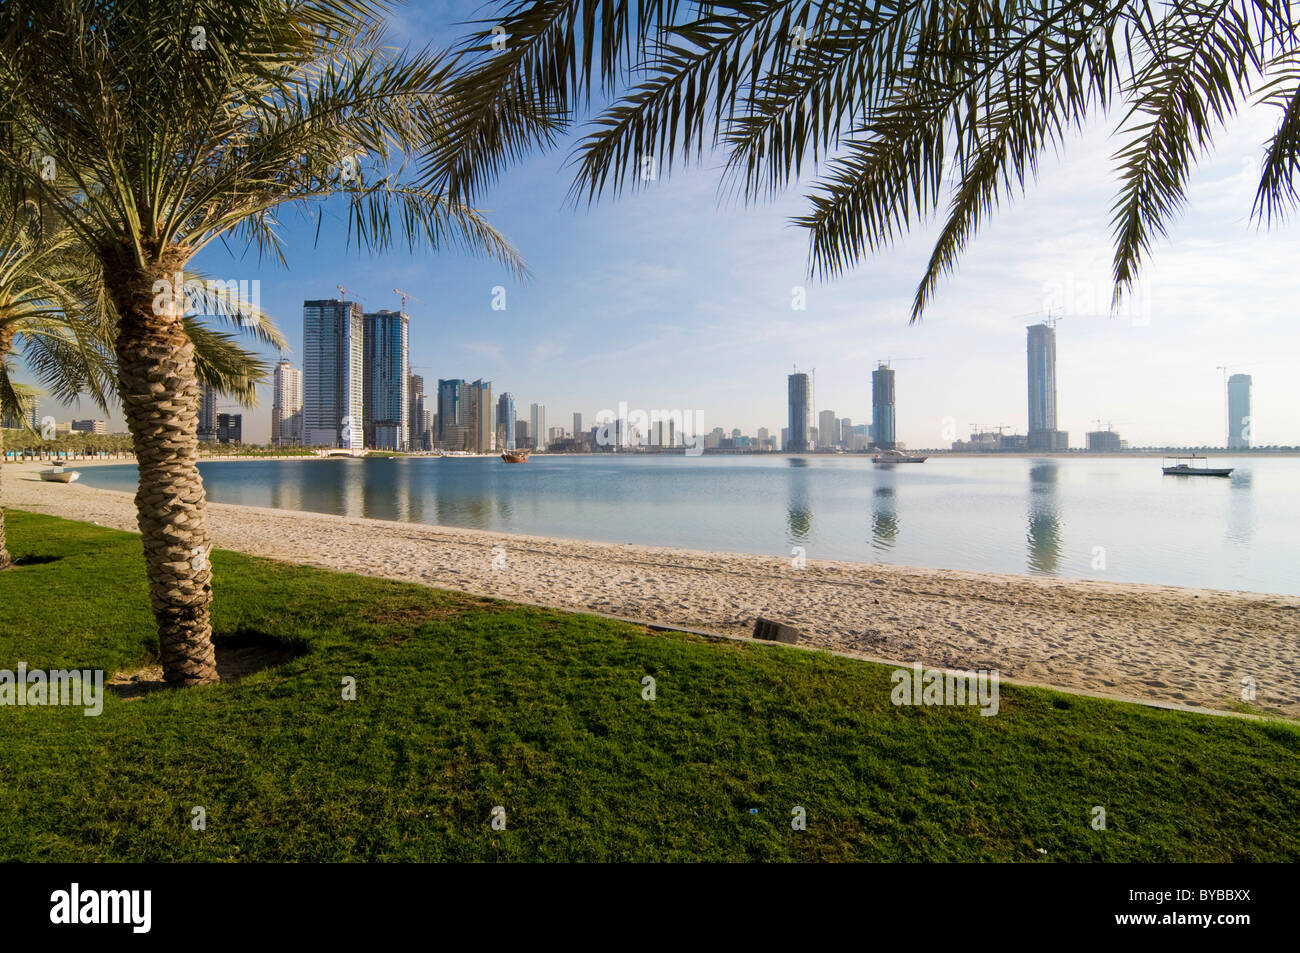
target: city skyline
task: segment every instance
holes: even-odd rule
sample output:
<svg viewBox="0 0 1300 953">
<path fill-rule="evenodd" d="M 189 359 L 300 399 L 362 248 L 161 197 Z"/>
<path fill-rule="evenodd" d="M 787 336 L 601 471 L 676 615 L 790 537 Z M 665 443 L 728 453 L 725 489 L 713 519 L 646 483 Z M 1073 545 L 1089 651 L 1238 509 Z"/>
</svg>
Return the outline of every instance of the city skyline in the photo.
<svg viewBox="0 0 1300 953">
<path fill-rule="evenodd" d="M 402 432 L 410 436 L 398 447 L 395 423 L 387 443 L 375 443 L 371 402 L 379 403 L 392 383 L 363 378 L 364 449 L 451 449 L 493 452 L 516 448 L 515 434 L 544 434 L 543 446 L 565 439 L 587 439 L 597 446 L 600 424 L 584 432 L 582 411 L 573 412 L 573 430 L 545 426 L 545 405 L 531 404 L 529 421 L 518 418 L 513 393 L 504 392 L 493 402 L 489 380 L 438 379 L 439 413 L 426 411 L 422 376 L 405 372 L 399 393 L 408 413 L 400 415 Z M 1027 328 L 1028 434 L 1001 425 L 985 432 L 971 422 L 969 442 L 959 436 L 923 449 L 1062 451 L 1071 449 L 1112 451 L 1136 445 L 1113 431 L 1113 420 L 1106 429 L 1086 430 L 1084 442 L 1069 446 L 1068 433 L 1051 429 L 1056 419 L 1055 328 L 1048 322 Z M 804 447 L 792 444 L 789 427 L 781 428 L 770 449 L 781 452 L 803 452 L 834 447 L 891 449 L 907 442 L 893 440 L 895 371 L 882 361 L 872 373 L 872 425 L 852 426 L 852 417 L 840 417 L 833 408 L 815 409 L 812 374 L 797 372 L 787 376 L 788 419 L 792 424 L 800 414 L 819 425 L 806 427 L 809 439 Z M 274 367 L 269 446 L 304 442 L 303 373 L 283 357 Z M 1247 450 L 1260 445 L 1252 441 L 1252 375 L 1239 373 L 1224 378 L 1225 450 Z M 220 407 L 241 406 L 223 402 L 210 385 L 202 385 L 199 406 L 199 440 L 226 442 L 243 438 L 243 414 L 220 413 Z M 617 446 L 684 447 L 696 433 L 669 423 L 668 430 L 633 431 L 626 439 L 619 430 Z M 374 317 L 401 319 L 404 341 L 408 315 L 385 311 L 379 315 L 363 314 L 363 367 L 368 369 L 384 347 L 370 340 Z M 56 420 L 57 432 L 109 433 L 105 419 Z M 764 448 L 770 431 L 762 425 L 748 434 L 732 427 L 732 439 L 752 448 Z M 698 431 L 705 449 L 717 449 L 728 431 L 718 427 Z M 304 301 L 304 311 L 332 303 L 341 311 L 350 303 L 339 300 Z M 965 431 L 950 419 L 943 424 L 954 435 Z M 45 417 L 39 401 L 31 409 L 32 419 Z M 404 350 L 393 356 L 406 368 Z M 442 400 L 448 399 L 449 413 L 441 413 Z M 317 388 L 330 391 L 328 382 Z M 1181 446 L 1157 443 L 1144 446 Z"/>
<path fill-rule="evenodd" d="M 1110 316 L 1109 233 L 1110 184 L 1097 169 L 1115 146 L 1104 129 L 1089 128 L 1024 197 L 985 228 L 956 274 L 943 283 L 925 322 L 909 327 L 906 309 L 934 233 L 925 228 L 832 283 L 809 281 L 802 237 L 785 220 L 802 206 L 797 194 L 747 208 L 716 203 L 716 178 L 706 170 L 675 174 L 641 193 L 562 217 L 568 187 L 555 158 L 534 157 L 509 172 L 487 202 L 493 220 L 525 253 L 536 277 L 519 283 L 491 263 L 450 255 L 360 256 L 346 247 L 345 230 L 295 222 L 284 222 L 288 271 L 209 249 L 197 263 L 215 277 L 261 279 L 261 302 L 294 345 L 285 355 L 302 367 L 301 303 L 343 280 L 368 312 L 400 305 L 394 286 L 412 291 L 411 364 L 426 367 L 426 381 L 453 374 L 500 381 L 527 403 L 543 402 L 561 419 L 626 402 L 633 406 L 700 408 L 705 418 L 752 432 L 786 421 L 786 397 L 769 386 L 793 364 L 818 370 L 817 404 L 868 420 L 872 392 L 867 367 L 905 355 L 908 399 L 897 407 L 897 438 L 911 446 L 941 446 L 946 421 L 1027 431 L 1022 335 L 1028 322 L 1058 315 L 1058 428 L 1076 435 L 1093 430 L 1095 419 L 1112 420 L 1134 445 L 1223 445 L 1225 425 L 1223 367 L 1253 376 L 1253 445 L 1300 445 L 1300 378 L 1290 372 L 1300 345 L 1291 315 L 1300 287 L 1295 224 L 1257 230 L 1241 214 L 1252 194 L 1251 171 L 1272 119 L 1267 110 L 1247 109 L 1231 122 L 1214 155 L 1191 176 L 1192 203 L 1156 247 L 1142 281 L 1115 318 Z M 244 432 L 254 442 L 268 443 L 272 389 L 269 380 Z M 70 406 L 42 398 L 47 411 L 61 420 L 98 415 L 89 399 Z M 807 289 L 802 311 L 791 305 L 794 287 Z M 110 432 L 125 429 L 117 408 L 108 417 Z M 326 206 L 326 223 L 342 222 L 341 210 Z"/>
</svg>

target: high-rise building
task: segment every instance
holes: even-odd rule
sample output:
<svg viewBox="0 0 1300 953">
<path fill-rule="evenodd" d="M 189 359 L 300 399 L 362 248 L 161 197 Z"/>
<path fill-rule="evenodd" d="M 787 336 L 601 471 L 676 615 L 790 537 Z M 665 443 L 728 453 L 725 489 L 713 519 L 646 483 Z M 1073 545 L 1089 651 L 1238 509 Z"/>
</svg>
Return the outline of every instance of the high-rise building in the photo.
<svg viewBox="0 0 1300 953">
<path fill-rule="evenodd" d="M 838 422 L 838 434 L 839 438 L 837 442 L 839 445 L 848 448 L 852 442 L 853 426 L 851 418 L 841 418 Z"/>
<path fill-rule="evenodd" d="M 237 443 L 242 443 L 242 414 L 227 414 L 223 413 L 217 415 L 217 442 L 222 444 Z"/>
<path fill-rule="evenodd" d="M 1124 443 L 1119 434 L 1110 429 L 1105 431 L 1094 431 L 1086 433 L 1086 447 L 1089 452 L 1113 452 L 1123 449 Z"/>
<path fill-rule="evenodd" d="M 780 449 L 783 451 L 789 449 L 790 435 L 790 427 L 786 427 L 781 429 L 780 440 Z"/>
<path fill-rule="evenodd" d="M 517 418 L 515 422 L 515 435 L 516 449 L 528 449 L 532 447 L 530 432 L 530 424 L 528 420 L 520 419 Z"/>
<path fill-rule="evenodd" d="M 1055 329 L 1047 324 L 1028 326 L 1028 343 L 1027 348 L 1028 366 L 1029 432 L 1057 429 L 1056 389 L 1056 348 Z"/>
<path fill-rule="evenodd" d="M 467 432 L 465 409 L 461 403 L 461 390 L 465 382 L 459 379 L 440 379 L 438 383 L 437 400 L 438 432 L 436 436 L 437 445 L 442 449 L 453 450 L 465 450 Z"/>
<path fill-rule="evenodd" d="M 582 433 L 583 428 L 582 427 L 583 417 L 581 413 L 573 413 L 573 435 L 575 439 L 579 438 Z"/>
<path fill-rule="evenodd" d="M 70 428 L 72 432 L 86 433 L 100 436 L 107 435 L 107 422 L 103 420 L 88 419 L 86 420 L 75 420 L 71 421 Z"/>
<path fill-rule="evenodd" d="M 530 426 L 529 431 L 536 443 L 536 450 L 546 450 L 547 432 L 545 422 L 545 405 L 535 403 L 530 406 Z"/>
<path fill-rule="evenodd" d="M 480 380 L 463 385 L 462 399 L 465 409 L 468 439 L 467 449 L 476 453 L 490 453 L 495 447 L 495 407 L 492 400 L 491 383 Z"/>
<path fill-rule="evenodd" d="M 409 430 L 408 439 L 408 448 L 413 451 L 422 451 L 430 449 L 429 438 L 429 411 L 426 405 L 426 396 L 424 392 L 423 376 L 411 374 L 409 378 L 408 386 L 409 398 L 408 423 Z"/>
<path fill-rule="evenodd" d="M 363 364 L 364 395 L 363 406 L 364 437 L 367 446 L 383 450 L 404 451 L 408 449 L 410 412 L 409 319 L 405 312 L 386 310 L 363 314 L 364 359 Z"/>
<path fill-rule="evenodd" d="M 796 372 L 788 376 L 788 406 L 789 436 L 785 449 L 792 452 L 804 452 L 811 449 L 809 432 L 812 426 L 811 389 L 809 374 Z"/>
<path fill-rule="evenodd" d="M 822 410 L 818 416 L 818 446 L 823 448 L 832 446 L 838 442 L 838 430 L 837 419 L 833 410 Z"/>
<path fill-rule="evenodd" d="M 1068 434 L 1057 429 L 1056 335 L 1054 326 L 1046 323 L 1027 327 L 1028 333 L 1027 347 L 1028 377 L 1029 430 L 1027 437 L 1028 450 L 1064 450 L 1068 448 Z"/>
<path fill-rule="evenodd" d="M 271 444 L 275 447 L 302 444 L 303 394 L 302 374 L 286 360 L 281 360 L 276 366 L 274 373 L 270 436 Z"/>
<path fill-rule="evenodd" d="M 512 451 L 516 449 L 516 415 L 515 400 L 511 392 L 505 392 L 500 395 L 497 404 L 497 426 L 499 441 L 502 450 Z"/>
<path fill-rule="evenodd" d="M 873 420 L 872 427 L 875 445 L 882 450 L 895 449 L 897 440 L 895 427 L 896 423 L 895 410 L 895 372 L 885 362 L 880 362 L 876 370 L 872 372 L 872 402 Z"/>
<path fill-rule="evenodd" d="M 217 442 L 218 421 L 218 393 L 211 385 L 203 384 L 200 391 L 198 426 L 197 439 L 202 442 Z"/>
<path fill-rule="evenodd" d="M 308 445 L 361 450 L 364 444 L 364 321 L 362 308 L 358 302 L 323 299 L 305 301 L 303 313 L 304 338 L 303 359 L 303 441 Z"/>
<path fill-rule="evenodd" d="M 1251 400 L 1252 376 L 1247 374 L 1235 374 L 1228 378 L 1228 411 L 1229 417 L 1228 450 L 1242 450 L 1251 448 L 1252 432 L 1252 419 Z"/>
</svg>

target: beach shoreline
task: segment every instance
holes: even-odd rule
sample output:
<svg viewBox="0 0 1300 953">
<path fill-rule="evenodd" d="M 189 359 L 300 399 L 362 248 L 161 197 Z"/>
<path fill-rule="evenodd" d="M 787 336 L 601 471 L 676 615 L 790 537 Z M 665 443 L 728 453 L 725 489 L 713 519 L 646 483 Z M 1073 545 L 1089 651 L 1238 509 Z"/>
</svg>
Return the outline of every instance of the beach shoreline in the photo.
<svg viewBox="0 0 1300 953">
<path fill-rule="evenodd" d="M 1241 706 L 1243 678 L 1256 680 L 1256 709 L 1300 717 L 1300 597 L 1294 596 L 808 559 L 800 568 L 788 558 L 533 536 L 209 502 L 208 523 L 216 548 L 331 569 L 406 581 L 537 605 L 651 621 L 657 624 L 745 637 L 751 634 L 756 615 L 783 621 L 801 630 L 801 644 L 871 659 L 888 659 L 949 669 L 996 669 L 1005 677 L 1069 690 L 1225 710 Z M 5 465 L 2 505 L 135 532 L 133 495 L 83 486 L 42 483 L 36 474 L 46 464 Z"/>
</svg>

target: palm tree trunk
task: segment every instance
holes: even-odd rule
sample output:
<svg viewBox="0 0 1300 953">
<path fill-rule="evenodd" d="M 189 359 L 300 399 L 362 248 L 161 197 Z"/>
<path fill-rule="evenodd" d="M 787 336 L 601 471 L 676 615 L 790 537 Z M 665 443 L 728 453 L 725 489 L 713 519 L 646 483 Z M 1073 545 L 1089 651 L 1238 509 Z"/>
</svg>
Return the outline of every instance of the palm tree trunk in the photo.
<svg viewBox="0 0 1300 953">
<path fill-rule="evenodd" d="M 3 507 L 0 505 L 0 571 L 7 569 L 12 565 L 12 560 L 7 550 Z M 0 429 L 0 475 L 3 471 L 3 431 Z M 2 500 L 2 487 L 0 487 L 0 500 Z"/>
<path fill-rule="evenodd" d="M 169 281 L 176 268 L 161 268 L 150 274 L 132 268 L 122 273 L 105 272 L 120 318 L 116 348 L 120 395 L 140 470 L 136 499 L 138 523 L 142 536 L 152 608 L 158 625 L 161 660 L 165 680 L 172 685 L 185 686 L 218 682 L 210 624 L 211 574 L 207 559 L 211 543 L 205 524 L 205 493 L 197 466 L 197 441 L 199 386 L 195 371 L 194 348 L 182 326 L 183 300 L 157 314 L 154 307 L 154 277 Z"/>
<path fill-rule="evenodd" d="M 7 550 L 3 508 L 0 505 L 0 572 L 13 565 L 11 557 Z M 12 325 L 0 324 L 0 360 L 4 359 L 8 354 L 15 336 Z M 3 468 L 3 430 L 0 428 L 0 472 Z"/>
</svg>

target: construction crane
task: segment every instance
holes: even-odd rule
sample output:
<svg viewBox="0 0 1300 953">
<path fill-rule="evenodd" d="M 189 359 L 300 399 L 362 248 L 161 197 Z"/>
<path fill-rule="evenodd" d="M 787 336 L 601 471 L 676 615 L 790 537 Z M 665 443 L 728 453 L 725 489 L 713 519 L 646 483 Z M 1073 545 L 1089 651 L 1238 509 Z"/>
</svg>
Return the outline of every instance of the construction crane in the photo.
<svg viewBox="0 0 1300 953">
<path fill-rule="evenodd" d="M 394 287 L 393 292 L 401 297 L 401 313 L 406 313 L 406 303 L 408 299 L 417 301 L 419 303 L 423 303 L 422 300 L 406 292 Z"/>
<path fill-rule="evenodd" d="M 347 289 L 342 285 L 340 284 L 335 286 L 341 296 L 341 301 L 346 302 L 346 297 L 348 289 Z"/>
<path fill-rule="evenodd" d="M 1016 315 L 1011 318 L 1011 320 L 1017 320 L 1027 318 L 1039 318 L 1043 324 L 1054 329 L 1059 321 L 1064 320 L 1066 316 L 1056 313 L 1064 309 L 1058 308 L 1053 309 L 1048 308 L 1045 317 L 1042 311 L 1029 312 Z"/>
</svg>

